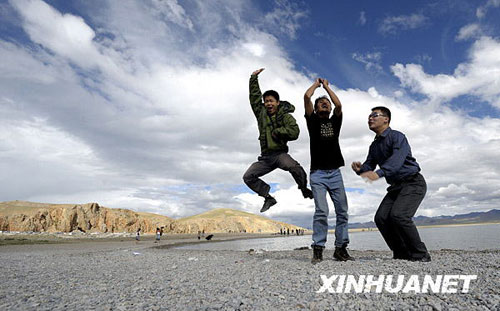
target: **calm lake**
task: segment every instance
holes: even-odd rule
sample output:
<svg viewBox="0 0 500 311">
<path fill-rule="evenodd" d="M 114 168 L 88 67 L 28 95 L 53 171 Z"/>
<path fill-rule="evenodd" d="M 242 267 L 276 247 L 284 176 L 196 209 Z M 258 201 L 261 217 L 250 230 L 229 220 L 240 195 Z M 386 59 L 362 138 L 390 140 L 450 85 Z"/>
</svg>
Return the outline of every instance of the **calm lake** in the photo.
<svg viewBox="0 0 500 311">
<path fill-rule="evenodd" d="M 470 250 L 500 249 L 500 224 L 490 224 L 486 225 L 476 225 L 445 227 L 419 228 L 420 235 L 429 250 L 451 249 Z M 218 242 L 214 242 L 206 241 L 199 244 L 188 245 L 177 248 L 181 249 L 214 250 L 229 250 L 246 251 L 250 249 L 261 249 L 269 251 L 280 250 L 292 250 L 299 247 L 311 246 L 311 235 L 297 236 L 289 236 L 280 236 L 276 238 L 266 238 L 242 240 Z M 378 231 L 366 231 L 364 232 L 356 232 L 350 233 L 350 243 L 349 248 L 353 250 L 389 250 L 382 237 Z M 334 248 L 335 235 L 329 233 L 326 247 L 330 249 Z"/>
</svg>

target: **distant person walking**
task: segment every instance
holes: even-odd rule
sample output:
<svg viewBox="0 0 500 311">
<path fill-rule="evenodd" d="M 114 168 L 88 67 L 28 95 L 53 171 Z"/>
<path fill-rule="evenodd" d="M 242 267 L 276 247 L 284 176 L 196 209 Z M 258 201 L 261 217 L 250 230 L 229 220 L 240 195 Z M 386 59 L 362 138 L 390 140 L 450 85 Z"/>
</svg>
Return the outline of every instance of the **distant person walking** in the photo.
<svg viewBox="0 0 500 311">
<path fill-rule="evenodd" d="M 269 193 L 271 187 L 260 178 L 278 168 L 290 172 L 302 193 L 304 198 L 313 198 L 311 190 L 307 188 L 307 176 L 302 166 L 288 154 L 288 149 L 287 142 L 292 141 L 297 139 L 300 131 L 295 119 L 291 114 L 296 109 L 293 105 L 285 101 L 280 101 L 279 93 L 271 89 L 262 94 L 260 88 L 258 80 L 258 76 L 264 69 L 264 67 L 253 72 L 250 78 L 249 85 L 249 96 L 252 109 L 258 123 L 261 154 L 258 158 L 258 161 L 253 163 L 244 174 L 243 179 L 246 185 L 265 200 L 260 212 L 263 213 L 278 202 Z"/>
<path fill-rule="evenodd" d="M 305 115 L 310 139 L 310 153 L 311 159 L 310 182 L 314 197 L 315 209 L 313 220 L 313 232 L 312 239 L 313 257 L 311 262 L 314 264 L 323 261 L 323 250 L 327 241 L 329 208 L 326 196 L 327 192 L 334 204 L 336 217 L 335 236 L 335 249 L 333 257 L 337 260 L 341 261 L 354 260 L 346 250 L 349 242 L 348 227 L 348 204 L 340 167 L 345 166 L 339 143 L 339 136 L 342 123 L 343 115 L 341 102 L 330 87 L 327 79 L 317 78 L 304 94 Z M 330 99 L 325 96 L 318 97 L 313 105 L 311 99 L 316 89 L 322 86 L 328 94 Z M 335 107 L 332 114 L 332 102 Z"/>
<path fill-rule="evenodd" d="M 140 233 L 141 229 L 139 228 L 136 233 L 136 238 L 135 236 L 136 241 L 140 241 Z"/>
<path fill-rule="evenodd" d="M 155 243 L 159 243 L 161 238 L 161 232 L 160 228 L 157 227 L 156 230 L 156 239 Z"/>
<path fill-rule="evenodd" d="M 375 181 L 384 176 L 389 186 L 386 195 L 382 201 L 375 215 L 375 222 L 386 243 L 393 252 L 393 258 L 415 261 L 430 262 L 431 258 L 424 244 L 421 240 L 417 229 L 412 219 L 425 195 L 427 187 L 424 177 L 420 173 L 420 167 L 413 156 L 407 139 L 403 133 L 390 129 L 391 113 L 389 109 L 383 106 L 373 107 L 368 119 L 369 129 L 376 133 L 375 140 L 371 143 L 366 161 L 362 164 L 354 161 L 351 166 L 356 173 L 369 181 Z M 377 164 L 380 168 L 375 171 Z"/>
</svg>

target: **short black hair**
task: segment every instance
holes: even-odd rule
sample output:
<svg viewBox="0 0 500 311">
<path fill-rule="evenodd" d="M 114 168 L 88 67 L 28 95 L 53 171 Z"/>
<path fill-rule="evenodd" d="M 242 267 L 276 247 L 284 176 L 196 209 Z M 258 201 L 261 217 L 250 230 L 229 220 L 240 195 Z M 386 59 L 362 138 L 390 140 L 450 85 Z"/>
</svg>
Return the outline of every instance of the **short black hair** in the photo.
<svg viewBox="0 0 500 311">
<path fill-rule="evenodd" d="M 372 111 L 379 110 L 386 116 L 387 116 L 389 120 L 388 123 L 390 123 L 391 119 L 391 111 L 386 107 L 382 106 L 379 106 L 375 107 L 371 109 Z"/>
<path fill-rule="evenodd" d="M 271 96 L 275 98 L 278 103 L 280 100 L 280 98 L 278 92 L 277 92 L 273 90 L 268 90 L 265 92 L 264 93 L 262 98 L 265 99 L 267 96 Z"/>
<path fill-rule="evenodd" d="M 318 110 L 317 109 L 318 104 L 321 99 L 325 99 L 329 101 L 330 103 L 330 101 L 326 95 L 322 95 L 324 96 L 321 96 L 315 99 L 314 106 L 314 111 Z"/>
</svg>

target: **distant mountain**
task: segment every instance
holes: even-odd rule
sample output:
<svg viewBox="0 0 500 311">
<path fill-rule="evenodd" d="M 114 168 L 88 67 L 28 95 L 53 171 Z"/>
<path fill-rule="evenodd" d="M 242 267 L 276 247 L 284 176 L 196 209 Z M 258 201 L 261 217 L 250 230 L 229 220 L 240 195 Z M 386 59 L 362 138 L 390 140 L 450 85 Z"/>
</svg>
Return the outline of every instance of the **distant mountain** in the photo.
<svg viewBox="0 0 500 311">
<path fill-rule="evenodd" d="M 494 209 L 487 212 L 473 212 L 465 214 L 460 214 L 452 216 L 442 216 L 430 217 L 422 216 L 414 217 L 414 221 L 417 226 L 443 225 L 464 224 L 492 223 L 500 223 L 500 210 Z M 376 228 L 375 222 L 371 221 L 370 222 L 360 223 L 355 223 L 349 224 L 349 228 Z"/>
<path fill-rule="evenodd" d="M 80 231 L 85 232 L 136 232 L 139 227 L 143 233 L 154 233 L 157 227 L 163 227 L 164 233 L 196 233 L 201 230 L 207 233 L 226 232 L 270 233 L 279 232 L 281 228 L 296 229 L 300 227 L 273 220 L 259 215 L 231 209 L 215 209 L 201 214 L 175 220 L 169 217 L 150 213 L 136 212 L 130 210 L 101 207 L 97 203 L 79 204 L 55 204 L 37 203 L 22 201 L 0 202 L 0 231 L 62 232 Z"/>
</svg>

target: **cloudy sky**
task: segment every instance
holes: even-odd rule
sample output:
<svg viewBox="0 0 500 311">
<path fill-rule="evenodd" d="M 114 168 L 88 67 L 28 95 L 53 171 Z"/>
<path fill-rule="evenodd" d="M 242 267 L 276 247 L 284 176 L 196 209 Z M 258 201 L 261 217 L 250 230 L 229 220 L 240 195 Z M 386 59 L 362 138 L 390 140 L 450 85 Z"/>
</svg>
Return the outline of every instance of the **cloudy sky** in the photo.
<svg viewBox="0 0 500 311">
<path fill-rule="evenodd" d="M 238 209 L 258 214 L 263 201 L 243 184 L 242 175 L 259 154 L 257 125 L 248 102 L 248 78 L 253 70 L 265 67 L 260 79 L 262 89 L 274 89 L 296 106 L 295 116 L 301 129 L 300 139 L 290 143 L 290 153 L 309 171 L 309 140 L 303 114 L 303 94 L 317 76 L 330 79 L 343 105 L 344 122 L 341 134 L 341 145 L 346 163 L 364 160 L 374 135 L 367 127 L 367 116 L 374 105 L 386 105 L 393 111 L 392 127 L 406 134 L 428 184 L 428 193 L 417 214 L 426 216 L 449 215 L 500 208 L 500 46 L 500 0 L 466 1 L 355 1 L 243 1 L 189 1 L 163 0 L 83 1 L 0 0 L 0 201 L 19 200 L 55 203 L 76 203 L 97 202 L 104 206 L 152 212 L 178 218 L 221 207 Z M 313 200 L 304 200 L 289 174 L 279 170 L 265 176 L 278 202 L 265 216 L 309 227 L 312 221 Z M 387 187 L 384 179 L 368 185 L 345 166 L 342 171 L 348 192 L 351 222 L 370 221 Z M 324 95 L 320 89 L 314 95 Z"/>
</svg>

